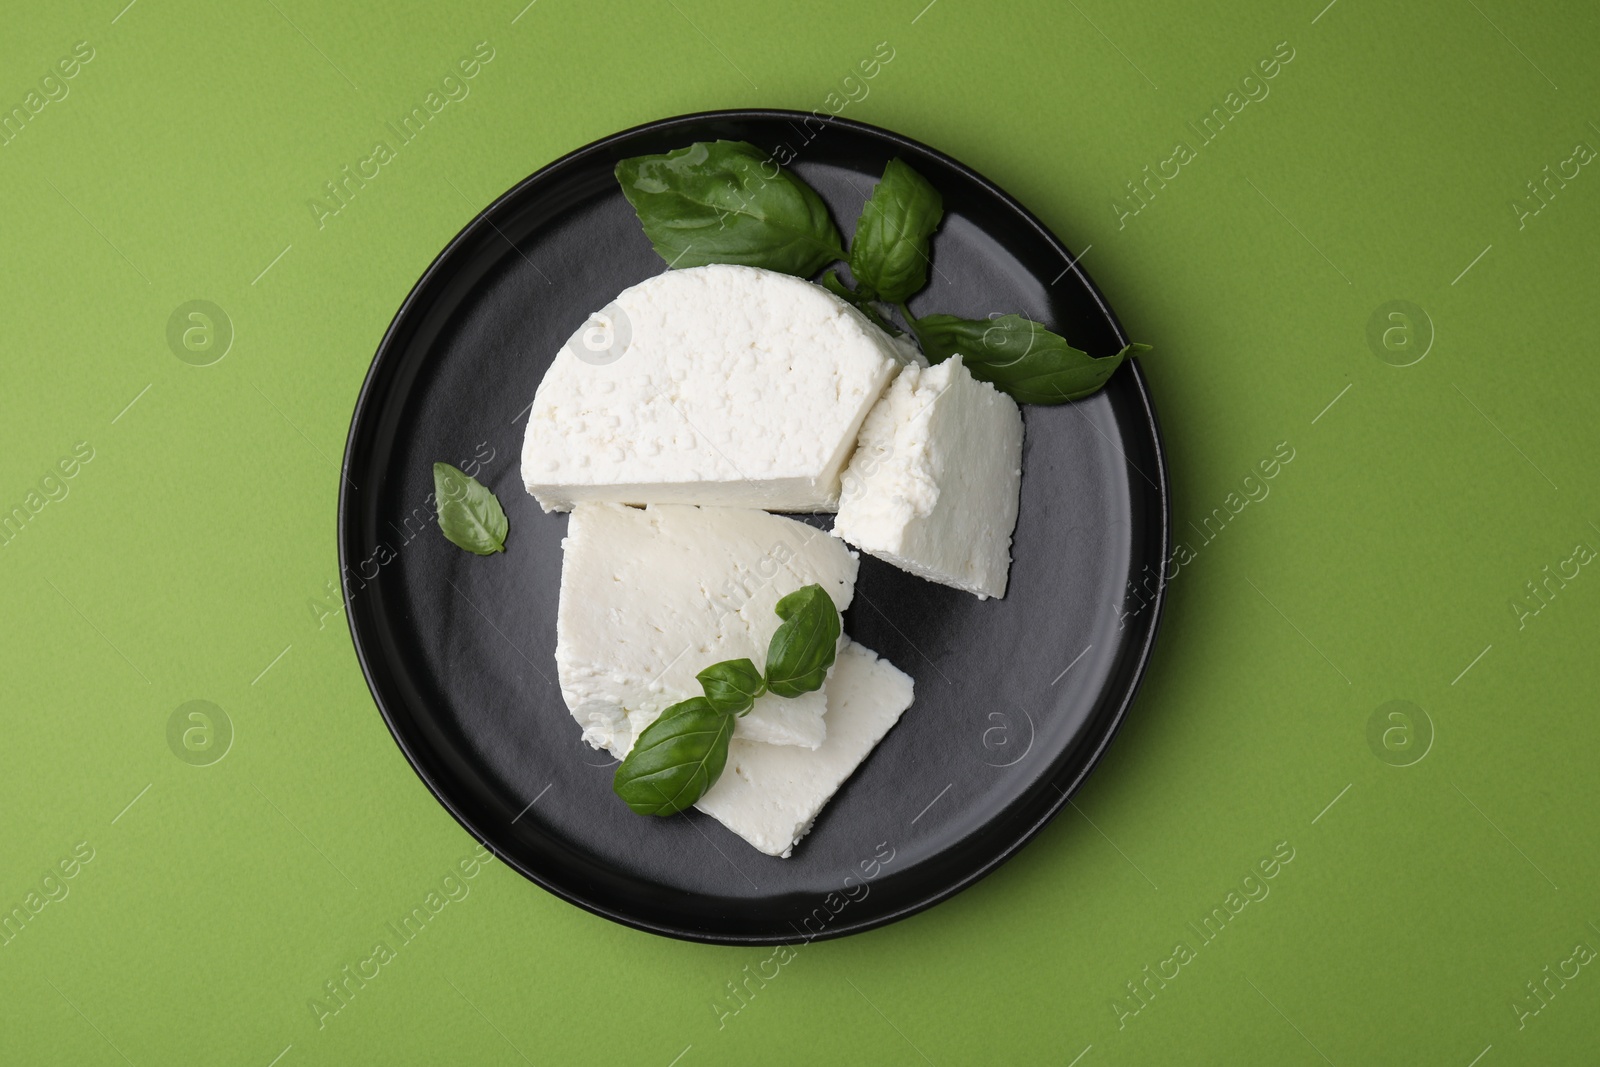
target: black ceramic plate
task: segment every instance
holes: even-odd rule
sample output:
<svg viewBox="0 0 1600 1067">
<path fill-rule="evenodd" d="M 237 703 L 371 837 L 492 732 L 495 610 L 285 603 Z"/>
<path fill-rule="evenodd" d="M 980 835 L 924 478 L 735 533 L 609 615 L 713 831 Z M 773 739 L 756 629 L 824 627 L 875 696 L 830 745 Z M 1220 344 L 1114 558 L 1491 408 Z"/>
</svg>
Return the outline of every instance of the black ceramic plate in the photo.
<svg viewBox="0 0 1600 1067">
<path fill-rule="evenodd" d="M 864 556 L 846 632 L 915 677 L 916 703 L 832 801 L 789 860 L 766 857 L 699 812 L 661 820 L 633 815 L 611 792 L 612 760 L 584 746 L 557 689 L 553 651 L 565 515 L 545 515 L 521 486 L 518 463 L 524 413 L 550 360 L 572 332 L 624 288 L 663 270 L 612 175 L 618 159 L 724 137 L 793 153 L 792 168 L 821 193 L 846 236 L 887 160 L 899 155 L 941 190 L 947 214 L 933 245 L 934 280 L 911 304 L 918 314 L 1016 312 L 1042 321 L 1097 357 L 1114 354 L 1127 340 L 1108 305 L 1067 251 L 1032 215 L 984 178 L 929 147 L 871 126 L 780 111 L 728 111 L 667 119 L 612 136 L 555 161 L 505 194 L 456 236 L 417 283 L 381 343 L 353 414 L 339 514 L 339 543 L 353 643 L 380 711 L 418 775 L 463 826 L 536 884 L 604 917 L 656 933 L 706 942 L 773 943 L 840 936 L 895 921 L 949 897 L 993 870 L 1052 818 L 1097 762 L 1126 713 L 1152 650 L 1168 536 L 1166 473 L 1154 412 L 1138 366 L 1126 365 L 1094 399 L 1058 407 L 1027 407 L 1021 503 L 1008 596 L 983 602 Z M 446 542 L 426 505 L 436 459 L 472 469 L 501 499 L 511 523 L 506 554 L 480 559 Z"/>
</svg>

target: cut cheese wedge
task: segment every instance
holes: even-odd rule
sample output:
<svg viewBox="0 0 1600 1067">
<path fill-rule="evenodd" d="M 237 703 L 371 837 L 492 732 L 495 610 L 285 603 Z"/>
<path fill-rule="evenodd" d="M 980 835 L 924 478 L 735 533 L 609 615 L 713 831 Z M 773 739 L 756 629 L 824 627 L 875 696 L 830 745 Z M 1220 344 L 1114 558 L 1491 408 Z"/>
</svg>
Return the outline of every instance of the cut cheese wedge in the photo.
<svg viewBox="0 0 1600 1067">
<path fill-rule="evenodd" d="M 662 273 L 626 290 L 579 329 L 556 356 L 533 398 L 521 459 L 524 483 L 546 511 L 566 511 L 580 501 L 722 505 L 785 511 L 834 511 L 841 470 L 851 455 L 863 419 L 899 365 L 921 358 L 869 322 L 860 312 L 815 284 L 780 273 L 735 265 L 710 265 Z"/>
<path fill-rule="evenodd" d="M 838 538 L 796 520 L 749 509 L 660 505 L 644 508 L 589 503 L 573 509 L 565 539 L 557 622 L 556 662 L 562 696 L 590 745 L 624 757 L 640 732 L 670 705 L 702 693 L 697 672 L 722 660 L 746 658 L 763 667 L 770 639 L 782 621 L 773 610 L 780 598 L 804 586 L 819 583 L 842 612 L 851 603 L 859 560 Z M 737 722 L 736 739 L 817 749 L 824 739 L 825 690 L 790 699 L 767 693 Z"/>
<path fill-rule="evenodd" d="M 913 702 L 913 680 L 877 654 L 847 639 L 827 686 L 827 738 L 817 750 L 752 743 L 734 737 L 722 776 L 695 805 L 760 851 L 773 856 L 788 857 L 797 843 L 810 831 L 817 815 Z"/>
<path fill-rule="evenodd" d="M 1012 540 L 1019 504 L 1023 423 L 1017 403 L 988 383 L 974 379 L 958 355 L 930 368 L 907 366 L 864 421 L 857 450 L 843 478 L 844 488 L 833 532 L 856 547 L 920 577 L 974 593 L 981 599 L 1005 596 Z"/>
</svg>

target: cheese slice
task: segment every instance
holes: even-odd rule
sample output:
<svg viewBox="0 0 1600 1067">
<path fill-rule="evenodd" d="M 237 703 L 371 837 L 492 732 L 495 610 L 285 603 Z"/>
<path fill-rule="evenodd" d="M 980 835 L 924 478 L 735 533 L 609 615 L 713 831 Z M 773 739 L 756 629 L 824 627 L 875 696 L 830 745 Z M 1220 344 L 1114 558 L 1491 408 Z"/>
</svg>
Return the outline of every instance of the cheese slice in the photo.
<svg viewBox="0 0 1600 1067">
<path fill-rule="evenodd" d="M 840 652 L 827 687 L 827 738 L 817 750 L 760 744 L 733 738 L 723 774 L 695 806 L 761 851 L 771 856 L 788 857 L 797 843 L 809 832 L 820 811 L 913 702 L 913 679 L 858 643 L 848 642 Z"/>
<path fill-rule="evenodd" d="M 696 673 L 722 660 L 746 658 L 763 667 L 770 639 L 782 621 L 774 611 L 777 600 L 803 586 L 821 583 L 841 612 L 852 602 L 858 559 L 838 538 L 796 520 L 749 509 L 660 505 L 644 508 L 587 503 L 573 509 L 565 539 L 557 622 L 556 660 L 562 696 L 590 745 L 624 757 L 640 732 L 668 706 L 702 693 Z M 814 749 L 825 739 L 826 692 L 818 691 L 790 699 L 767 693 L 738 721 L 735 738 Z"/>
<path fill-rule="evenodd" d="M 920 358 L 868 321 L 860 312 L 815 284 L 784 274 L 739 265 L 710 265 L 662 273 L 626 290 L 579 329 L 556 356 L 533 398 L 521 459 L 524 483 L 546 511 L 566 511 L 581 501 L 723 505 L 786 511 L 832 511 L 837 503 L 840 473 L 853 450 L 861 422 L 899 365 Z"/>
<path fill-rule="evenodd" d="M 856 547 L 921 577 L 971 592 L 980 598 L 1003 597 L 1007 586 L 1011 539 L 1018 515 L 1023 425 L 1017 403 L 988 383 L 974 379 L 958 355 L 930 368 L 906 366 L 865 420 L 856 452 L 844 476 L 844 489 L 833 532 Z"/>
</svg>

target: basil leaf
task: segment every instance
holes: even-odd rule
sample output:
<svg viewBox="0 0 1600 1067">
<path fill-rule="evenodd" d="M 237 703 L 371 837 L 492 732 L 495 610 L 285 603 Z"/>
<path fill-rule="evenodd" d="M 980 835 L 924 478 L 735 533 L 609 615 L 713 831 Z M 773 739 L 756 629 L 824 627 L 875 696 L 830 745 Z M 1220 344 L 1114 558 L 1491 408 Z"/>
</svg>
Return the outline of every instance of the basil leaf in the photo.
<svg viewBox="0 0 1600 1067">
<path fill-rule="evenodd" d="M 821 688 L 835 659 L 841 628 L 839 612 L 822 585 L 811 584 L 785 596 L 776 605 L 776 613 L 784 620 L 770 641 L 766 666 L 766 680 L 769 691 L 784 697 L 793 697 Z"/>
<path fill-rule="evenodd" d="M 990 320 L 966 320 L 946 315 L 931 315 L 912 322 L 925 355 L 935 364 L 959 353 L 974 378 L 992 383 L 1021 403 L 1056 404 L 1085 397 L 1099 390 L 1128 354 L 1149 349 L 1145 345 L 1129 345 L 1111 357 L 1095 358 L 1067 343 L 1065 339 L 1037 323 L 1013 314 Z"/>
<path fill-rule="evenodd" d="M 504 551 L 504 543 L 508 530 L 507 518 L 500 503 L 492 491 L 470 476 L 447 463 L 435 463 L 433 467 L 436 511 L 441 530 L 446 538 L 460 547 L 480 555 L 487 555 Z"/>
<path fill-rule="evenodd" d="M 744 141 L 698 142 L 665 154 L 623 159 L 615 168 L 616 178 L 658 254 L 672 267 L 688 267 L 716 263 L 740 264 L 809 277 L 829 262 L 846 258 L 839 235 L 822 200 L 809 186 L 771 161 L 770 156 Z"/>
<path fill-rule="evenodd" d="M 943 218 L 942 198 L 936 189 L 906 163 L 897 158 L 890 160 L 881 179 L 864 206 L 851 244 L 849 266 L 863 293 L 890 303 L 902 303 L 927 284 L 929 267 L 928 240 Z"/>
<path fill-rule="evenodd" d="M 766 685 L 762 672 L 747 658 L 719 662 L 697 673 L 707 701 L 717 710 L 729 715 L 743 715 L 752 707 L 755 700 L 766 692 Z"/>
<path fill-rule="evenodd" d="M 668 816 L 693 805 L 716 782 L 725 765 L 735 717 L 716 710 L 707 699 L 698 696 L 669 707 L 643 731 L 615 773 L 613 791 L 640 815 Z"/>
</svg>

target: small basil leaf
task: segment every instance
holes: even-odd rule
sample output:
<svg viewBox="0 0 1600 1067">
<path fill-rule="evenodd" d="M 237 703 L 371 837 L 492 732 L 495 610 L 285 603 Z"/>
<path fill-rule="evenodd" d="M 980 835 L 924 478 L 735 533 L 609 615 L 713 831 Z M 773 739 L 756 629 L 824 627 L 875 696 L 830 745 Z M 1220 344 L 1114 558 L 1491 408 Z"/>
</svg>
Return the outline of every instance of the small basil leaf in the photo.
<svg viewBox="0 0 1600 1067">
<path fill-rule="evenodd" d="M 1021 403 L 1056 404 L 1085 397 L 1099 390 L 1128 354 L 1148 349 L 1148 345 L 1130 345 L 1110 357 L 1095 358 L 1067 343 L 1065 339 L 1036 322 L 1011 314 L 988 320 L 968 320 L 946 315 L 932 315 L 914 321 L 916 335 L 929 362 L 938 363 L 958 353 L 974 378 L 992 383 Z"/>
<path fill-rule="evenodd" d="M 668 816 L 693 805 L 716 781 L 724 769 L 736 717 L 718 711 L 704 697 L 695 697 L 669 707 L 643 731 L 615 773 L 613 791 L 640 815 Z"/>
<path fill-rule="evenodd" d="M 785 697 L 795 697 L 821 688 L 835 659 L 841 628 L 840 616 L 835 604 L 821 585 L 811 584 L 785 596 L 776 605 L 776 613 L 784 620 L 770 641 L 766 666 L 766 680 L 769 691 Z"/>
<path fill-rule="evenodd" d="M 717 710 L 729 715 L 743 715 L 752 707 L 755 700 L 766 692 L 766 685 L 762 672 L 747 658 L 719 662 L 697 673 L 707 701 Z"/>
<path fill-rule="evenodd" d="M 928 241 L 943 217 L 942 199 L 937 190 L 912 168 L 897 158 L 890 160 L 879 183 L 864 206 L 851 245 L 849 265 L 865 296 L 899 304 L 927 285 L 929 268 Z"/>
<path fill-rule="evenodd" d="M 436 511 L 441 530 L 446 538 L 458 546 L 482 556 L 504 551 L 504 543 L 508 530 L 507 518 L 500 503 L 493 492 L 472 477 L 447 463 L 435 463 L 433 467 Z"/>
<path fill-rule="evenodd" d="M 809 186 L 771 161 L 770 156 L 745 141 L 701 142 L 661 155 L 624 158 L 615 168 L 616 178 L 658 254 L 672 267 L 689 267 L 715 263 L 741 264 L 809 278 L 830 261 L 845 259 L 840 237 L 822 200 Z"/>
</svg>

